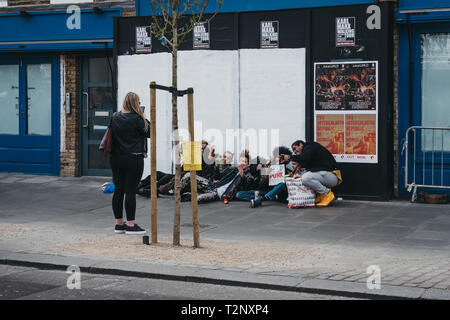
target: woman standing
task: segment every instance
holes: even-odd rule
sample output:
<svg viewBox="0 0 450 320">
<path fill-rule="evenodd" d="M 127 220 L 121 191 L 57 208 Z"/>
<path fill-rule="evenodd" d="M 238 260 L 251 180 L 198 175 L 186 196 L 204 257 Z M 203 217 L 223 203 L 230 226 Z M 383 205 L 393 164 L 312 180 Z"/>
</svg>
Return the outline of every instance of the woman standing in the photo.
<svg viewBox="0 0 450 320">
<path fill-rule="evenodd" d="M 137 188 L 142 176 L 144 164 L 144 157 L 147 157 L 147 140 L 150 136 L 150 123 L 146 118 L 140 106 L 139 96 L 132 92 L 128 92 L 123 102 L 122 110 L 114 114 L 111 121 L 112 142 L 110 162 L 115 189 L 112 201 L 113 210 L 116 221 L 115 233 L 138 234 L 144 234 L 145 230 L 141 228 L 135 223 L 136 201 L 136 194 Z M 123 207 L 125 195 L 125 208 L 127 219 L 126 224 L 123 220 Z"/>
</svg>

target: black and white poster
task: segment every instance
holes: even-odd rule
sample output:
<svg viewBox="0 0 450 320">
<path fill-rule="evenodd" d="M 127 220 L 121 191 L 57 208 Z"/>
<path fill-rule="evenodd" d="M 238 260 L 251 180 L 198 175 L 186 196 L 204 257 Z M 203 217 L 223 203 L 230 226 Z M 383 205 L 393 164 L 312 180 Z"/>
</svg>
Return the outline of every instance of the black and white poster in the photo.
<svg viewBox="0 0 450 320">
<path fill-rule="evenodd" d="M 355 17 L 336 17 L 336 47 L 355 46 Z"/>
<path fill-rule="evenodd" d="M 200 22 L 202 23 L 196 23 L 193 30 L 193 48 L 196 49 L 209 49 L 210 47 L 209 23 L 205 22 Z"/>
<path fill-rule="evenodd" d="M 279 22 L 277 21 L 262 21 L 261 24 L 261 48 L 278 48 L 279 46 Z"/>
<path fill-rule="evenodd" d="M 136 27 L 136 53 L 151 53 L 152 44 L 151 33 L 151 27 L 149 26 L 140 26 Z"/>
</svg>

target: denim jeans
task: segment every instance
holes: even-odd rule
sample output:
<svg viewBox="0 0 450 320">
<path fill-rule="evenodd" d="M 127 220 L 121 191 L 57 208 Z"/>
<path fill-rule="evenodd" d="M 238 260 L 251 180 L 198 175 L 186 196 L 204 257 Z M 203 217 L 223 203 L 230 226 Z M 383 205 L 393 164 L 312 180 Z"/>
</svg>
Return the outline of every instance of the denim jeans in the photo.
<svg viewBox="0 0 450 320">
<path fill-rule="evenodd" d="M 278 195 L 282 192 L 285 187 L 285 183 L 280 183 L 277 185 L 269 191 L 265 191 L 261 190 L 259 192 L 260 197 L 264 196 L 270 200 L 275 200 L 277 195 Z M 251 190 L 249 191 L 241 191 L 237 192 L 236 197 L 236 199 L 245 201 L 249 201 L 255 198 L 255 190 Z"/>
</svg>

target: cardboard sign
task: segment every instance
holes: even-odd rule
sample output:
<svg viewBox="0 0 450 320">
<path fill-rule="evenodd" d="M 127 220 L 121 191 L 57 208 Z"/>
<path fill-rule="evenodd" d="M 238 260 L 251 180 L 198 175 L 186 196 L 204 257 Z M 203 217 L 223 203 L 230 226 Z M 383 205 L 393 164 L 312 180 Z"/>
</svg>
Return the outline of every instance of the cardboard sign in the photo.
<svg viewBox="0 0 450 320">
<path fill-rule="evenodd" d="M 183 167 L 184 171 L 197 171 L 202 170 L 202 158 L 201 145 L 201 141 L 196 141 L 194 142 L 182 142 Z"/>
<path fill-rule="evenodd" d="M 284 183 L 285 181 L 285 165 L 271 165 L 270 169 L 269 182 L 269 186 L 274 186 L 280 183 Z"/>
</svg>

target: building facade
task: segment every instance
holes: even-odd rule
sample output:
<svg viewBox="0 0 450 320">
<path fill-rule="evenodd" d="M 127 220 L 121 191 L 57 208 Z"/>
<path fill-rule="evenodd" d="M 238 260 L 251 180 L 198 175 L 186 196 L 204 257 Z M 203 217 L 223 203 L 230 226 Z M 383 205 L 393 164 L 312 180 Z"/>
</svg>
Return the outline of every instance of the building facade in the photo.
<svg viewBox="0 0 450 320">
<path fill-rule="evenodd" d="M 108 174 L 105 163 L 96 150 L 110 115 L 115 108 L 114 70 L 113 51 L 114 18 L 135 14 L 135 1 L 19 0 L 0 1 L 0 171 L 4 171 L 69 176 L 100 174 Z"/>
<path fill-rule="evenodd" d="M 438 187 L 450 188 L 450 107 L 448 103 L 450 96 L 450 85 L 447 79 L 450 71 L 450 2 L 441 0 L 430 1 L 418 0 L 400 0 L 396 15 L 396 20 L 398 28 L 398 131 L 398 178 L 399 195 L 405 197 L 409 195 L 407 186 L 427 185 L 429 190 Z"/>
<path fill-rule="evenodd" d="M 345 198 L 384 200 L 392 198 L 394 188 L 393 143 L 393 65 L 394 3 L 390 1 L 243 1 L 227 0 L 215 18 L 186 37 L 178 56 L 178 76 L 180 90 L 192 86 L 195 91 L 196 140 L 205 139 L 215 146 L 218 152 L 229 150 L 238 155 L 246 146 L 254 156 L 270 152 L 273 146 L 271 142 L 289 147 L 297 139 L 319 141 L 333 153 L 343 172 L 345 182 L 334 191 Z M 145 47 L 140 31 L 151 29 L 151 11 L 147 1 L 138 1 L 136 6 L 138 17 L 119 18 L 115 38 L 117 48 L 118 102 L 130 91 L 138 93 L 144 105 L 149 106 L 149 83 L 153 81 L 166 86 L 171 86 L 171 54 L 153 35 L 148 37 Z M 171 127 L 171 98 L 167 93 L 157 92 L 157 147 L 158 171 L 173 171 L 173 145 Z M 179 125 L 183 132 L 187 132 L 186 100 L 179 99 Z M 149 173 L 149 163 L 145 163 L 145 175 Z"/>
<path fill-rule="evenodd" d="M 226 0 L 217 17 L 194 39 L 194 34 L 187 37 L 179 55 L 179 86 L 195 88 L 195 113 L 197 139 L 205 138 L 216 144 L 214 133 L 220 132 L 225 139 L 227 130 L 256 130 L 259 139 L 260 130 L 278 129 L 279 144 L 290 146 L 293 141 L 299 139 L 319 141 L 329 149 L 340 163 L 346 182 L 336 190 L 336 194 L 350 198 L 388 200 L 396 192 L 405 197 L 403 140 L 407 127 L 420 122 L 417 110 L 420 98 L 415 87 L 411 91 L 408 73 L 412 68 L 406 58 L 414 48 L 413 85 L 421 86 L 415 67 L 420 68 L 420 46 L 407 39 L 418 38 L 426 26 L 446 29 L 445 1 L 439 1 L 440 11 L 432 13 L 402 12 L 426 8 L 421 1 L 331 0 L 310 1 Z M 150 49 L 136 39 L 138 35 L 142 38 L 151 24 L 151 12 L 148 0 L 118 1 L 17 0 L 0 2 L 0 104 L 6 106 L 1 109 L 0 128 L 0 171 L 6 171 L 67 176 L 110 175 L 108 164 L 98 151 L 98 145 L 111 115 L 118 107 L 127 91 L 139 93 L 143 105 L 149 106 L 149 81 L 170 86 L 171 56 L 156 38 L 149 36 Z M 173 171 L 170 97 L 158 91 L 158 170 Z M 187 128 L 186 102 L 180 98 L 180 128 Z M 214 12 L 214 0 L 208 11 Z"/>
</svg>

